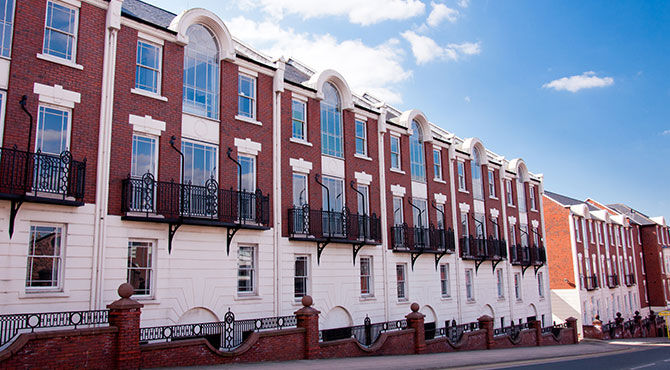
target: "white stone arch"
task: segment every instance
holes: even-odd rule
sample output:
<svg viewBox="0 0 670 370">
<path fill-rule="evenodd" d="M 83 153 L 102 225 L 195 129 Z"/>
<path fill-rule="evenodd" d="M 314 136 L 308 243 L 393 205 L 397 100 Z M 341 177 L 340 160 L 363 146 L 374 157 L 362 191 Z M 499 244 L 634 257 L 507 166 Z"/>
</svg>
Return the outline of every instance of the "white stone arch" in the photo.
<svg viewBox="0 0 670 370">
<path fill-rule="evenodd" d="M 182 314 L 179 318 L 177 322 L 179 324 L 189 324 L 211 322 L 217 322 L 221 320 L 218 317 L 214 312 L 207 308 L 203 307 L 195 307 L 188 310 Z"/>
<path fill-rule="evenodd" d="M 494 321 L 495 323 L 495 314 L 494 310 L 491 305 L 487 304 L 486 304 L 482 307 L 480 317 L 484 315 L 490 316 Z"/>
<path fill-rule="evenodd" d="M 353 326 L 353 320 L 351 315 L 347 309 L 341 306 L 336 306 L 331 309 L 324 315 L 320 315 L 320 322 L 319 324 L 321 329 L 328 329 L 344 327 Z"/>
<path fill-rule="evenodd" d="M 416 121 L 419 125 L 422 131 L 422 139 L 423 143 L 432 143 L 432 133 L 431 126 L 424 113 L 417 109 L 413 109 L 408 111 L 404 111 L 399 118 L 399 124 L 411 131 L 411 126 L 413 121 Z M 412 134 L 410 131 L 410 135 Z"/>
<path fill-rule="evenodd" d="M 525 163 L 522 158 L 516 158 L 508 162 L 507 169 L 509 171 L 516 173 L 518 177 L 520 177 L 521 182 L 529 182 L 530 180 L 529 172 Z"/>
<path fill-rule="evenodd" d="M 528 307 L 528 311 L 529 315 L 527 316 L 534 316 L 537 320 L 538 313 L 537 309 L 534 303 L 530 303 Z"/>
<path fill-rule="evenodd" d="M 420 310 L 419 312 L 425 315 L 424 320 L 425 323 L 428 323 L 437 322 L 437 315 L 434 309 L 429 305 L 424 305 Z"/>
<path fill-rule="evenodd" d="M 476 137 L 466 139 L 461 145 L 461 148 L 466 152 L 472 156 L 475 149 L 479 150 L 480 158 L 481 165 L 488 165 L 488 158 L 486 150 L 483 144 L 480 139 Z"/>
<path fill-rule="evenodd" d="M 587 205 L 582 203 L 578 204 L 577 204 L 570 206 L 571 212 L 586 219 L 590 219 L 591 218 L 589 210 Z"/>
<path fill-rule="evenodd" d="M 210 11 L 202 8 L 193 8 L 182 12 L 176 17 L 172 21 L 168 28 L 173 31 L 177 32 L 177 41 L 185 45 L 189 42 L 186 32 L 191 25 L 200 24 L 208 28 L 214 34 L 219 50 L 220 59 L 232 61 L 235 60 L 235 49 L 231 34 L 221 19 L 217 15 Z"/>
<path fill-rule="evenodd" d="M 348 84 L 341 74 L 334 70 L 330 69 L 327 69 L 313 75 L 307 83 L 307 85 L 313 88 L 317 91 L 316 95 L 317 99 L 321 100 L 324 99 L 323 87 L 326 82 L 332 83 L 338 91 L 340 95 L 342 107 L 343 110 L 354 110 L 353 96 L 350 88 Z"/>
</svg>

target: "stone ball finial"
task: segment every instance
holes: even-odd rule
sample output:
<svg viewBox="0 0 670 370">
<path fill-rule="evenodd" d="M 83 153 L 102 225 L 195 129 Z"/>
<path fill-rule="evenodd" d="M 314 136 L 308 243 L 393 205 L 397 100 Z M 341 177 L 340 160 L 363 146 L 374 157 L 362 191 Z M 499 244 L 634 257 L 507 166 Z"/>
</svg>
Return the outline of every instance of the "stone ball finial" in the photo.
<svg viewBox="0 0 670 370">
<path fill-rule="evenodd" d="M 313 303 L 313 300 L 311 296 L 307 295 L 305 295 L 302 299 L 301 301 L 302 305 L 306 307 L 310 307 Z"/>
<path fill-rule="evenodd" d="M 124 283 L 119 286 L 119 287 L 117 291 L 119 296 L 122 298 L 129 298 L 133 295 L 134 291 L 134 289 L 132 285 L 128 283 Z"/>
<path fill-rule="evenodd" d="M 420 308 L 419 304 L 415 302 L 411 304 L 410 308 L 412 312 L 418 312 Z"/>
</svg>

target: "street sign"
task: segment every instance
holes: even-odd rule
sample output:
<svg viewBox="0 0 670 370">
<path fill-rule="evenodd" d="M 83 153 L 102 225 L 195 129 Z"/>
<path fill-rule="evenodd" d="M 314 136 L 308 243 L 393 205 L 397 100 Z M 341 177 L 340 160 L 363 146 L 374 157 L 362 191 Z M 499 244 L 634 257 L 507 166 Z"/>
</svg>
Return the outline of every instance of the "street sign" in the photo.
<svg viewBox="0 0 670 370">
<path fill-rule="evenodd" d="M 664 311 L 662 311 L 657 314 L 660 316 L 670 316 L 670 311 L 666 310 Z"/>
</svg>

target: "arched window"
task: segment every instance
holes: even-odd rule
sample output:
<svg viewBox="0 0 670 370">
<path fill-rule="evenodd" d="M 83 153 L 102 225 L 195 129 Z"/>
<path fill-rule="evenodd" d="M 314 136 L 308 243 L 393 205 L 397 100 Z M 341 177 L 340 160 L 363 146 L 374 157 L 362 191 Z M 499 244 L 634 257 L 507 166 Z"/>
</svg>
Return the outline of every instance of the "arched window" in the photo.
<svg viewBox="0 0 670 370">
<path fill-rule="evenodd" d="M 410 138 L 410 149 L 411 171 L 412 180 L 415 180 L 425 182 L 426 178 L 425 171 L 424 148 L 423 143 L 423 136 L 422 131 L 418 123 L 414 120 L 412 123 L 411 128 L 413 132 Z"/>
<path fill-rule="evenodd" d="M 526 194 L 525 185 L 523 180 L 526 176 L 524 168 L 519 168 L 517 175 L 517 185 L 518 203 L 520 212 L 526 212 Z"/>
<path fill-rule="evenodd" d="M 341 99 L 338 91 L 333 84 L 326 82 L 323 87 L 324 99 L 320 102 L 321 116 L 321 130 L 322 154 L 343 158 L 343 141 L 342 137 L 343 133 L 342 124 Z"/>
<path fill-rule="evenodd" d="M 183 102 L 183 111 L 189 113 L 214 119 L 218 119 L 219 97 L 219 51 L 215 37 L 210 30 L 198 23 L 189 27 L 186 32 L 189 42 L 185 48 L 184 53 Z"/>
<path fill-rule="evenodd" d="M 481 157 L 479 149 L 475 147 L 472 152 L 471 169 L 472 183 L 473 191 L 473 195 L 475 199 L 483 199 L 483 184 L 481 168 Z"/>
</svg>

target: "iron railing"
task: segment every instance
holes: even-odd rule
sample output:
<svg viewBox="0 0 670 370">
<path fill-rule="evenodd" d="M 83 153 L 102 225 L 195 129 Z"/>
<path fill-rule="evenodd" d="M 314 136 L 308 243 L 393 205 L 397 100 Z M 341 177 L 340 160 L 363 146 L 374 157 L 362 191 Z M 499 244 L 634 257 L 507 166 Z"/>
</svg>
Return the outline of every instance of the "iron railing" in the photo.
<svg viewBox="0 0 670 370">
<path fill-rule="evenodd" d="M 607 275 L 607 284 L 609 288 L 615 288 L 619 286 L 619 279 L 618 275 L 614 274 L 616 275 Z"/>
<path fill-rule="evenodd" d="M 494 337 L 503 336 L 508 336 L 515 341 L 519 336 L 522 330 L 530 328 L 530 322 L 518 324 L 512 324 L 509 326 L 494 329 Z"/>
<path fill-rule="evenodd" d="M 391 227 L 391 242 L 394 251 L 403 252 L 427 252 L 440 253 L 455 252 L 454 232 L 450 227 L 448 230 L 435 228 L 432 224 L 428 227 L 410 227 L 406 223 Z"/>
<path fill-rule="evenodd" d="M 635 276 L 634 274 L 626 274 L 625 277 L 625 283 L 628 287 L 632 286 L 636 283 Z"/>
<path fill-rule="evenodd" d="M 374 212 L 371 216 L 350 213 L 348 209 L 344 208 L 341 212 L 318 210 L 311 209 L 308 204 L 301 207 L 295 207 L 288 209 L 288 221 L 289 235 L 294 238 L 309 237 L 319 239 L 338 239 L 352 241 L 358 241 L 372 243 L 381 243 L 381 221 Z"/>
<path fill-rule="evenodd" d="M 471 235 L 467 237 L 466 236 L 459 238 L 460 257 L 464 259 L 491 260 L 501 260 L 507 258 L 507 254 L 506 241 L 503 239 L 495 239 L 491 236 L 485 239 L 483 238 L 475 238 Z"/>
<path fill-rule="evenodd" d="M 204 186 L 161 181 L 155 180 L 152 174 L 148 173 L 139 178 L 128 178 L 122 181 L 122 209 L 124 213 L 137 213 L 149 218 L 161 216 L 169 220 L 184 218 L 207 220 L 235 224 L 251 224 L 269 226 L 269 196 L 265 195 L 259 190 L 255 192 L 239 191 L 231 189 L 220 189 L 217 181 L 213 178 L 206 181 Z"/>
<path fill-rule="evenodd" d="M 85 193 L 85 183 L 86 161 L 77 161 L 72 159 L 72 154 L 66 150 L 57 155 L 43 153 L 39 150 L 35 153 L 18 150 L 15 145 L 13 148 L 0 148 L 0 193 L 7 196 L 20 197 L 26 196 L 43 197 L 42 194 L 54 194 L 47 197 L 53 199 L 55 195 L 65 200 L 68 196 L 78 201 L 82 201 Z"/>
<path fill-rule="evenodd" d="M 596 275 L 594 274 L 595 275 L 587 276 L 585 278 L 585 286 L 586 290 L 594 290 L 598 288 L 599 288 L 598 279 Z"/>
<path fill-rule="evenodd" d="M 99 325 L 108 324 L 108 310 L 98 310 L 94 311 L 79 311 L 57 312 L 35 313 L 24 313 L 0 315 L 0 349 L 20 334 L 26 332 L 33 332 L 37 329 L 49 328 L 70 327 L 76 328 L 82 326 Z"/>
<path fill-rule="evenodd" d="M 354 337 L 361 345 L 368 346 L 374 344 L 381 334 L 381 333 L 389 331 L 402 330 L 407 328 L 407 321 L 403 319 L 394 321 L 375 323 L 371 323 L 370 318 L 366 316 L 363 325 L 352 326 L 321 330 L 319 333 L 319 340 L 325 342 Z"/>
<path fill-rule="evenodd" d="M 199 338 L 205 338 L 214 346 L 223 350 L 229 351 L 235 349 L 245 341 L 251 333 L 260 331 L 273 330 L 278 330 L 297 326 L 297 320 L 295 316 L 289 316 L 271 317 L 255 319 L 237 320 L 232 312 L 228 311 L 224 317 L 224 321 L 203 323 L 150 327 L 140 328 L 140 342 L 170 341 L 177 340 Z"/>
<path fill-rule="evenodd" d="M 456 343 L 460 341 L 464 333 L 474 331 L 479 329 L 479 322 L 474 322 L 457 325 L 455 321 L 450 322 L 446 320 L 445 327 L 436 329 L 435 337 L 447 337 L 452 343 Z"/>
<path fill-rule="evenodd" d="M 552 326 L 544 327 L 541 328 L 541 333 L 543 334 L 552 333 L 555 337 L 559 337 L 560 333 L 561 333 L 562 329 L 567 327 L 565 323 L 559 324 L 555 324 L 555 322 Z"/>
<path fill-rule="evenodd" d="M 513 265 L 532 266 L 540 266 L 546 264 L 546 249 L 542 246 L 523 246 L 518 244 L 516 245 L 510 246 L 510 261 Z"/>
</svg>

